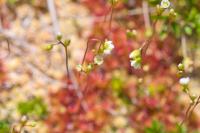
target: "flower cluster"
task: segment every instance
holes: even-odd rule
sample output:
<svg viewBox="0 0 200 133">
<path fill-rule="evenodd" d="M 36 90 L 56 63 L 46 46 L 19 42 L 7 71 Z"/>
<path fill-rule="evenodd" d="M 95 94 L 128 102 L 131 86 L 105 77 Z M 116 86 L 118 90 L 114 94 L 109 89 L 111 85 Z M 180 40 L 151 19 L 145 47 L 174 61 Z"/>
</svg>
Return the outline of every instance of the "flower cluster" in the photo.
<svg viewBox="0 0 200 133">
<path fill-rule="evenodd" d="M 85 65 L 78 64 L 76 67 L 76 70 L 80 72 L 86 72 L 86 73 L 91 71 L 94 67 L 95 65 L 99 66 L 103 64 L 104 60 L 104 56 L 111 54 L 112 50 L 114 49 L 114 45 L 112 41 L 104 41 L 106 42 L 102 43 L 96 54 L 92 63 L 89 63 L 89 64 L 85 66 Z"/>
<path fill-rule="evenodd" d="M 183 87 L 183 91 L 188 95 L 192 103 L 194 103 L 197 97 L 195 96 L 197 95 L 191 95 L 189 91 L 189 85 L 190 79 L 191 78 L 184 76 L 185 68 L 183 64 L 181 62 L 178 66 L 178 73 L 181 78 L 179 80 L 179 84 Z"/>
<path fill-rule="evenodd" d="M 89 65 L 83 65 L 79 64 L 76 66 L 76 70 L 79 72 L 83 72 L 88 73 L 94 68 L 94 64 L 92 63 L 87 64 Z"/>
<path fill-rule="evenodd" d="M 146 47 L 148 48 L 148 47 L 151 42 L 152 37 L 156 34 L 151 34 L 148 39 L 144 42 L 144 45 L 139 49 L 132 51 L 129 56 L 131 65 L 133 67 L 136 69 L 137 69 L 141 68 L 142 62 L 142 49 Z M 157 11 L 156 9 L 157 16 L 163 15 L 162 14 L 163 12 L 170 7 L 170 3 L 169 0 L 162 0 L 160 4 L 160 5 L 157 6 Z M 134 30 L 130 31 L 131 30 L 127 30 L 126 34 L 127 36 L 127 38 L 132 38 L 138 33 Z M 173 18 L 177 15 L 175 11 L 173 10 L 175 9 L 170 9 L 169 14 L 168 12 L 169 16 L 169 17 Z M 155 26 L 157 22 L 157 19 L 154 23 L 153 31 L 157 31 L 155 29 Z M 145 52 L 144 53 L 147 51 L 145 50 L 144 50 Z M 154 33 L 156 32 L 151 32 Z"/>
<path fill-rule="evenodd" d="M 111 41 L 106 41 L 102 44 L 104 45 L 101 45 L 100 50 L 99 48 L 98 54 L 103 55 L 101 56 L 106 55 L 112 54 L 111 53 L 111 52 L 114 48 L 113 42 Z"/>
<path fill-rule="evenodd" d="M 133 67 L 136 69 L 142 68 L 141 67 L 142 60 L 141 53 L 141 49 L 137 49 L 133 51 L 132 51 L 129 56 L 131 65 Z"/>
</svg>

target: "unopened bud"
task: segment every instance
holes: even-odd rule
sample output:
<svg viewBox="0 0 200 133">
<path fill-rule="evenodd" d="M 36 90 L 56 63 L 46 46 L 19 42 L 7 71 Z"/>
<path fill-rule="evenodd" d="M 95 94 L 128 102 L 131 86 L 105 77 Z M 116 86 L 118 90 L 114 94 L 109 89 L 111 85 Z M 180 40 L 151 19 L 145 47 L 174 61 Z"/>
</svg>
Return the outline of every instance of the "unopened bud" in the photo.
<svg viewBox="0 0 200 133">
<path fill-rule="evenodd" d="M 61 33 L 58 33 L 56 37 L 57 40 L 60 41 L 61 41 L 62 37 Z"/>
</svg>

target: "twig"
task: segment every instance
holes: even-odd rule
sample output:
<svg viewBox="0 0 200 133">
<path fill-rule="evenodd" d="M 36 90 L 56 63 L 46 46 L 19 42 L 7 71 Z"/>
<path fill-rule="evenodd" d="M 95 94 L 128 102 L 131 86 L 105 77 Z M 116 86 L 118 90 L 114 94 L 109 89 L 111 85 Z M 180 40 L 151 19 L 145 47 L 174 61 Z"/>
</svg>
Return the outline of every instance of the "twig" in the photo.
<svg viewBox="0 0 200 133">
<path fill-rule="evenodd" d="M 67 74 L 68 79 L 70 79 L 69 69 L 68 56 L 68 47 L 67 46 L 63 47 L 65 48 L 65 52 L 66 56 L 65 55 L 66 60 L 66 64 Z"/>
<path fill-rule="evenodd" d="M 189 113 L 191 108 L 192 108 L 193 103 L 191 103 L 187 109 L 185 115 L 185 116 L 181 123 L 180 122 L 180 126 L 182 126 L 188 117 L 188 113 Z"/>
<path fill-rule="evenodd" d="M 9 42 L 9 38 L 3 34 L 1 33 L 1 31 L 3 31 L 2 26 L 0 26 L 0 37 L 2 37 L 4 41 L 5 39 L 6 43 L 7 43 L 8 55 L 7 56 L 9 56 L 10 55 L 11 49 L 10 49 L 10 42 Z M 2 35 L 1 35 L 2 34 Z"/>
<path fill-rule="evenodd" d="M 186 114 L 183 120 L 180 124 L 181 127 L 187 119 L 190 118 L 191 115 L 194 110 L 200 102 L 200 97 L 199 95 L 195 103 L 194 102 L 190 104 L 186 111 Z"/>
<path fill-rule="evenodd" d="M 69 68 L 68 67 L 69 63 L 68 65 L 68 51 L 66 47 L 65 46 L 66 61 L 66 65 L 68 73 L 68 78 L 70 75 L 72 83 L 72 84 L 74 88 L 76 91 L 77 95 L 80 100 L 82 100 L 81 105 L 85 110 L 85 112 L 88 108 L 87 109 L 87 104 L 83 99 L 83 94 L 79 88 L 79 87 L 76 77 L 74 76 L 74 72 Z M 54 0 L 47 0 L 49 11 L 50 12 L 53 23 L 54 29 L 54 33 L 56 36 L 59 32 L 60 33 L 59 25 L 58 22 L 56 14 L 56 12 L 54 4 Z"/>
<path fill-rule="evenodd" d="M 79 90 L 79 88 L 78 83 L 74 74 L 71 70 L 70 72 L 70 76 L 72 81 L 75 81 L 73 83 L 74 89 L 76 92 L 78 97 L 81 101 L 81 106 L 83 107 L 84 111 L 87 111 L 88 110 L 88 106 L 86 101 L 83 99 L 84 97 L 83 93 Z"/>
<path fill-rule="evenodd" d="M 182 51 L 183 57 L 186 58 L 188 57 L 187 52 L 187 43 L 186 45 L 187 41 L 185 35 L 182 35 L 181 37 L 181 41 Z"/>
<path fill-rule="evenodd" d="M 82 61 L 81 65 L 82 64 L 83 66 L 86 56 L 89 46 L 89 39 L 88 39 L 86 47 Z"/>
<path fill-rule="evenodd" d="M 153 37 L 155 36 L 156 30 L 156 26 L 158 19 L 156 19 L 153 24 L 152 27 L 153 32 L 151 36 L 144 42 L 141 48 L 142 50 L 142 55 L 144 56 L 145 55 L 147 50 L 149 46 L 152 41 Z"/>
<path fill-rule="evenodd" d="M 6 38 L 7 45 L 8 49 L 8 56 L 9 56 L 11 51 L 10 47 L 10 43 L 8 39 Z"/>
<path fill-rule="evenodd" d="M 143 13 L 145 25 L 146 29 L 150 28 L 151 24 L 150 22 L 149 11 L 148 3 L 145 1 L 143 1 L 142 5 L 143 9 L 142 7 L 143 11 Z"/>
<path fill-rule="evenodd" d="M 47 0 L 48 7 L 48 11 L 49 10 L 53 25 L 54 29 L 54 33 L 56 36 L 59 32 L 60 34 L 60 30 L 57 18 L 56 10 L 55 7 L 54 0 Z"/>
<path fill-rule="evenodd" d="M 189 119 L 191 115 L 194 110 L 199 103 L 200 99 L 200 96 L 198 96 L 197 100 L 194 105 L 191 109 L 190 114 L 189 112 L 188 117 Z"/>
<path fill-rule="evenodd" d="M 112 22 L 114 10 L 114 5 L 112 3 L 111 9 L 111 13 L 109 23 L 109 31 L 111 31 L 112 26 Z"/>
<path fill-rule="evenodd" d="M 101 42 L 101 40 L 94 38 L 90 39 L 88 39 L 86 47 L 82 61 L 81 65 L 85 65 L 84 64 L 86 57 L 89 47 L 89 43 L 93 41 L 96 42 Z M 98 50 L 99 50 L 101 45 L 100 45 Z"/>
</svg>

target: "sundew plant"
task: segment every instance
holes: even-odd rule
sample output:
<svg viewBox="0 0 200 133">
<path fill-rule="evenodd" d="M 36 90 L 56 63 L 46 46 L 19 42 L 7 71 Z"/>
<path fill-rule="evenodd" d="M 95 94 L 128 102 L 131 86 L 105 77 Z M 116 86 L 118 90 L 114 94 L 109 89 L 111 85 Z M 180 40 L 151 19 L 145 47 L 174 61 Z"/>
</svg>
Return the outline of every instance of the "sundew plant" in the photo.
<svg viewBox="0 0 200 133">
<path fill-rule="evenodd" d="M 199 72 L 200 64 L 199 59 L 200 13 L 200 0 L 194 0 L 83 0 L 56 1 L 52 0 L 33 0 L 29 1 L 21 0 L 0 0 L 0 49 L 0 83 L 0 133 L 23 133 L 27 132 L 50 133 L 199 133 L 200 125 L 198 106 L 200 102 L 199 83 L 200 76 Z M 86 26 L 86 22 L 85 18 L 89 20 L 89 24 Z M 21 37 L 15 36 L 19 34 L 24 34 Z M 24 30 L 18 30 L 20 26 Z M 67 28 L 62 25 L 69 25 Z M 85 12 L 81 12 L 83 7 Z M 12 24 L 11 20 L 16 20 Z"/>
</svg>

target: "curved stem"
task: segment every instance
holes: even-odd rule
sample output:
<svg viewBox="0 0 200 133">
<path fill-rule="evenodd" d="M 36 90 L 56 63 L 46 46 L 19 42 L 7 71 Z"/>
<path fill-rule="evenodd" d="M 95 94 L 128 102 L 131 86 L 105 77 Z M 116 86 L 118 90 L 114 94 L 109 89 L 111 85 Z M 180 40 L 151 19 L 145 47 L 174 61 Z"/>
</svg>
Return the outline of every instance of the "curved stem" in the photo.
<svg viewBox="0 0 200 133">
<path fill-rule="evenodd" d="M 184 118 L 180 124 L 180 126 L 182 126 L 188 117 L 188 115 L 192 107 L 193 103 L 191 103 L 188 108 L 187 107 L 186 113 Z"/>
<path fill-rule="evenodd" d="M 68 49 L 66 45 L 65 48 L 65 54 L 66 58 L 65 56 L 66 60 L 66 64 L 67 74 L 68 80 L 70 77 L 69 69 L 68 56 Z"/>
<path fill-rule="evenodd" d="M 200 96 L 198 96 L 197 101 L 195 103 L 191 103 L 188 108 L 187 108 L 185 117 L 181 123 L 180 126 L 182 126 L 187 119 L 188 117 L 189 119 L 191 115 L 194 110 L 200 102 Z"/>
<path fill-rule="evenodd" d="M 189 112 L 188 117 L 189 119 L 192 113 L 199 103 L 200 99 L 200 96 L 198 96 L 197 100 L 194 105 L 191 109 L 190 114 Z"/>
<path fill-rule="evenodd" d="M 82 64 L 83 65 L 84 64 L 87 53 L 88 49 L 89 49 L 89 45 L 90 41 L 99 42 L 101 42 L 101 40 L 93 38 L 94 39 L 88 39 L 86 48 L 84 54 L 82 61 L 81 65 Z"/>
<path fill-rule="evenodd" d="M 89 46 L 89 39 L 88 39 L 86 47 L 82 61 L 81 65 L 82 64 L 83 66 L 86 56 Z"/>
<path fill-rule="evenodd" d="M 68 57 L 68 47 L 66 46 L 65 45 L 62 41 L 59 41 L 58 44 L 61 44 L 65 49 L 65 56 L 66 64 L 67 76 L 69 80 L 70 78 L 69 68 Z"/>
</svg>

